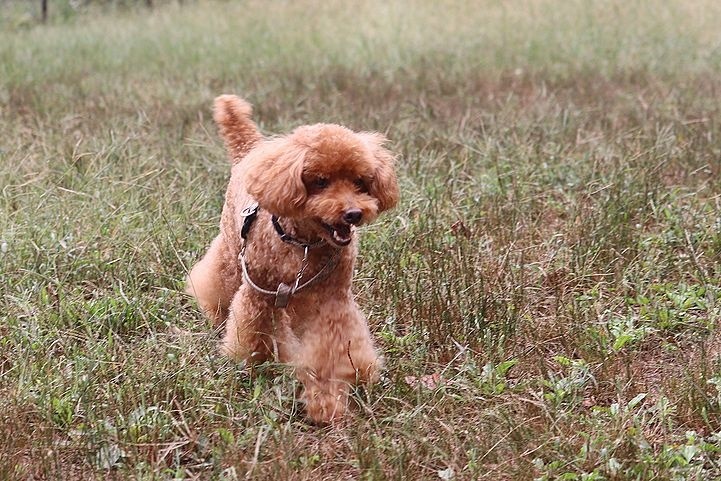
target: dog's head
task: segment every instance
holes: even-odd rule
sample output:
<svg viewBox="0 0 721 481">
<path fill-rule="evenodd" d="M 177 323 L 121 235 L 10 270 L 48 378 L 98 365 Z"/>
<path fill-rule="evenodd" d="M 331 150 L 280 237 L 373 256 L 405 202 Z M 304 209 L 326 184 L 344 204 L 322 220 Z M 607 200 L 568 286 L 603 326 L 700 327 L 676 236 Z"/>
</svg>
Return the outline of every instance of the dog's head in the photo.
<svg viewBox="0 0 721 481">
<path fill-rule="evenodd" d="M 318 235 L 337 246 L 345 246 L 351 242 L 354 227 L 374 220 L 379 213 L 395 206 L 398 200 L 399 192 L 394 167 L 394 156 L 382 146 L 386 138 L 379 133 L 354 132 L 344 127 L 330 124 L 317 124 L 298 128 L 289 135 L 267 141 L 253 149 L 242 162 L 248 162 L 246 174 L 246 188 L 261 207 L 278 216 L 314 222 L 318 229 Z"/>
</svg>

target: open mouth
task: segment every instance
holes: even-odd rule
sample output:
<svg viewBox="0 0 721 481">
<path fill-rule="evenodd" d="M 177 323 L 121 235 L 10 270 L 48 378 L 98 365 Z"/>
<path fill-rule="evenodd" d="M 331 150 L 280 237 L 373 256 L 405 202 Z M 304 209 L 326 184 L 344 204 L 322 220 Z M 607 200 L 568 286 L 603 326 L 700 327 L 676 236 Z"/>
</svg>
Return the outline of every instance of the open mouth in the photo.
<svg viewBox="0 0 721 481">
<path fill-rule="evenodd" d="M 330 235 L 333 244 L 337 245 L 338 247 L 342 247 L 347 246 L 351 242 L 352 238 L 353 230 L 353 226 L 346 224 L 341 224 L 331 225 L 321 221 L 321 225 L 327 230 Z"/>
</svg>

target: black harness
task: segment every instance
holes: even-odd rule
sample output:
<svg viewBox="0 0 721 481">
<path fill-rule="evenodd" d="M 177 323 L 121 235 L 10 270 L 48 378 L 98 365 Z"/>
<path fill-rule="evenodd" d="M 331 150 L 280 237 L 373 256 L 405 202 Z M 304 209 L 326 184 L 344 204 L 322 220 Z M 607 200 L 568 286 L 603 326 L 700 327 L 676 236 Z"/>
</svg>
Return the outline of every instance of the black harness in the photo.
<svg viewBox="0 0 721 481">
<path fill-rule="evenodd" d="M 276 215 L 272 215 L 271 218 L 272 223 L 277 233 L 282 241 L 305 249 L 310 249 L 322 246 L 326 243 L 325 240 L 321 239 L 313 243 L 304 242 L 286 233 L 280 224 L 279 219 Z M 258 203 L 256 202 L 243 210 L 241 214 L 244 216 L 244 220 L 240 234 L 243 241 L 247 241 L 247 237 L 253 224 L 256 220 L 260 209 Z"/>
<path fill-rule="evenodd" d="M 244 217 L 244 221 L 241 230 L 241 238 L 246 241 L 249 232 L 254 222 L 257 218 L 259 208 L 258 203 L 255 203 L 250 206 L 245 208 L 241 213 Z"/>
</svg>

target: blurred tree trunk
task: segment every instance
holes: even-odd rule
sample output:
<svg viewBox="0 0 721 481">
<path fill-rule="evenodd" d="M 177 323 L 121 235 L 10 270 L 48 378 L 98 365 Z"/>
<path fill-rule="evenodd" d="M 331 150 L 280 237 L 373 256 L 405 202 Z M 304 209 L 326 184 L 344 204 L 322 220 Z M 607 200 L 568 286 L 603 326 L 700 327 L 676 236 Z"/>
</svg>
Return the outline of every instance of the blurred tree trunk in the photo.
<svg viewBox="0 0 721 481">
<path fill-rule="evenodd" d="M 41 19 L 43 23 L 47 23 L 47 0 L 41 0 Z"/>
</svg>

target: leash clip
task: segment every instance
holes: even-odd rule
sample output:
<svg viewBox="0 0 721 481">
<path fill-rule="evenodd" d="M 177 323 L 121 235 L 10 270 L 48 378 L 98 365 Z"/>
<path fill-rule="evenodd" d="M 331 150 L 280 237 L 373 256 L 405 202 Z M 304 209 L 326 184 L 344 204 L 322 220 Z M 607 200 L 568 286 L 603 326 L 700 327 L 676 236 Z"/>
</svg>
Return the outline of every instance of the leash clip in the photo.
<svg viewBox="0 0 721 481">
<path fill-rule="evenodd" d="M 276 293 L 275 304 L 274 302 L 275 307 L 280 308 L 285 308 L 289 304 L 290 298 L 293 293 L 295 289 L 287 284 L 281 282 L 278 286 Z"/>
</svg>

